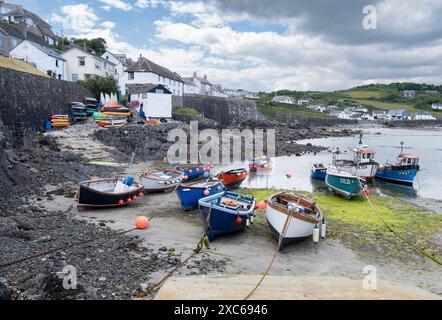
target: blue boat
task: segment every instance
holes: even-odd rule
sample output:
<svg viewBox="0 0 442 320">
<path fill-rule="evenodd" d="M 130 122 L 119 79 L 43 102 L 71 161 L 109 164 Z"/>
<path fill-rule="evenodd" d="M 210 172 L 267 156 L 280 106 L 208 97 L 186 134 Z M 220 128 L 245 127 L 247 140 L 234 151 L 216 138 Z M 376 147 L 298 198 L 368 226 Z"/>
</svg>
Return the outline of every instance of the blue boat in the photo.
<svg viewBox="0 0 442 320">
<path fill-rule="evenodd" d="M 420 170 L 419 161 L 419 157 L 416 155 L 403 153 L 403 142 L 401 142 L 401 152 L 397 159 L 396 164 L 391 164 L 387 163 L 384 165 L 380 166 L 376 175 L 376 178 L 399 184 L 407 185 L 412 186 L 415 178 L 417 174 Z"/>
<path fill-rule="evenodd" d="M 365 178 L 359 177 L 333 166 L 327 168 L 327 172 L 325 181 L 328 187 L 333 191 L 342 196 L 348 200 L 354 197 L 363 192 L 366 187 L 366 182 Z"/>
<path fill-rule="evenodd" d="M 224 186 L 222 182 L 218 180 L 202 180 L 194 182 L 180 184 L 180 185 L 177 189 L 177 193 L 179 198 L 181 202 L 182 208 L 186 211 L 190 211 L 198 208 L 198 201 L 203 198 L 214 194 L 222 192 L 224 190 Z"/>
<path fill-rule="evenodd" d="M 311 177 L 315 179 L 321 180 L 325 180 L 326 176 L 327 168 L 321 163 L 317 163 L 319 164 L 313 164 L 311 168 Z"/>
<path fill-rule="evenodd" d="M 189 181 L 204 177 L 207 178 L 210 176 L 210 167 L 209 165 L 197 164 L 176 164 L 178 165 L 174 165 L 175 169 L 176 170 L 181 171 L 187 179 L 185 180 Z"/>
<path fill-rule="evenodd" d="M 226 234 L 236 233 L 241 231 L 252 223 L 255 216 L 255 200 L 253 197 L 249 197 L 239 194 L 226 191 L 210 196 L 209 196 L 199 200 L 199 205 L 201 213 L 201 218 L 206 227 L 206 234 L 209 240 L 212 241 L 217 237 Z"/>
</svg>

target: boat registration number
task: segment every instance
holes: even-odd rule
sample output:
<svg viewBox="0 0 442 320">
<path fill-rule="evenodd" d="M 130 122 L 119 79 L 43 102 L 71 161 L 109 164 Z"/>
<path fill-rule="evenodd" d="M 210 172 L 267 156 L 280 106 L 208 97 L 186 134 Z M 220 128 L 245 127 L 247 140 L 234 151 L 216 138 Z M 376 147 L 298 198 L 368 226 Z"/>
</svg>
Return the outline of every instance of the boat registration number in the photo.
<svg viewBox="0 0 442 320">
<path fill-rule="evenodd" d="M 344 178 L 340 178 L 340 183 L 342 184 L 351 185 L 351 180 L 349 179 Z"/>
</svg>

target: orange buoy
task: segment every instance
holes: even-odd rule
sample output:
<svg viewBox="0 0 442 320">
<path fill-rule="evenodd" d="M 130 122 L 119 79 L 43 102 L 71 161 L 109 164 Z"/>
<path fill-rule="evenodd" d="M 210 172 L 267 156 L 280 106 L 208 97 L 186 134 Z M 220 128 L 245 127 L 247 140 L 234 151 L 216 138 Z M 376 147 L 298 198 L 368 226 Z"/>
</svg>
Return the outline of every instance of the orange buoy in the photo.
<svg viewBox="0 0 442 320">
<path fill-rule="evenodd" d="M 188 180 L 189 178 L 186 174 L 183 178 L 184 180 Z"/>
<path fill-rule="evenodd" d="M 145 195 L 141 192 L 140 194 L 139 192 L 139 196 L 140 198 L 144 196 Z"/>
<path fill-rule="evenodd" d="M 137 229 L 142 230 L 143 230 L 147 229 L 149 225 L 149 221 L 147 217 L 143 216 L 138 216 L 140 217 L 137 217 L 135 222 Z"/>
<path fill-rule="evenodd" d="M 203 172 L 207 172 L 208 169 L 205 167 L 203 168 Z"/>
<path fill-rule="evenodd" d="M 263 210 L 267 208 L 267 203 L 264 201 L 260 201 L 256 206 L 257 209 L 261 209 Z"/>
<path fill-rule="evenodd" d="M 192 174 L 193 172 L 193 170 L 191 169 L 189 169 L 189 174 Z"/>
</svg>

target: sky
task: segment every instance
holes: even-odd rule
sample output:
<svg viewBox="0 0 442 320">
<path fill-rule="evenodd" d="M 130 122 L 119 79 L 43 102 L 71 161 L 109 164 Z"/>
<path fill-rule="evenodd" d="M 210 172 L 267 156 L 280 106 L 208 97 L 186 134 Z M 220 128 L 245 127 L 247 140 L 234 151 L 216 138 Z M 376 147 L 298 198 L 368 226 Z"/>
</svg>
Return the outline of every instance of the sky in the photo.
<svg viewBox="0 0 442 320">
<path fill-rule="evenodd" d="M 309 90 L 334 91 L 370 83 L 419 82 L 442 84 L 442 0 L 213 0 L 9 0 L 8 2 L 23 4 L 26 8 L 38 14 L 52 25 L 57 33 L 70 37 L 104 38 L 107 42 L 110 52 L 126 54 L 135 59 L 141 55 L 186 77 L 196 72 L 200 75 L 207 74 L 210 81 L 224 87 L 257 91 L 271 91 L 283 89 L 304 91 Z"/>
</svg>

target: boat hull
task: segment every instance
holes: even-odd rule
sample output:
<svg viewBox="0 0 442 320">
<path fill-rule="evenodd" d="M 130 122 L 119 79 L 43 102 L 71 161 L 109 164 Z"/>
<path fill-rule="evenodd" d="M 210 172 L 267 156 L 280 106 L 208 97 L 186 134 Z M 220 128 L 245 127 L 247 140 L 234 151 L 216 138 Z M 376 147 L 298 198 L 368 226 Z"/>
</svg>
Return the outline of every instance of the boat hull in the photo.
<svg viewBox="0 0 442 320">
<path fill-rule="evenodd" d="M 176 171 L 172 171 L 168 172 L 167 170 L 162 172 L 158 172 L 159 174 L 163 172 L 164 176 L 156 176 L 154 172 L 148 173 L 140 177 L 141 184 L 143 185 L 145 193 L 154 193 L 165 192 L 173 190 L 182 182 L 183 178 L 183 173 Z"/>
<path fill-rule="evenodd" d="M 210 172 L 210 168 L 208 166 L 200 165 L 189 166 L 185 165 L 187 166 L 177 166 L 175 169 L 181 172 L 186 176 L 188 177 L 187 181 L 195 180 L 199 178 L 203 177 L 205 172 Z"/>
<path fill-rule="evenodd" d="M 385 166 L 380 168 L 376 174 L 376 178 L 402 185 L 412 186 L 415 178 L 419 170 L 419 166 L 413 166 Z"/>
<path fill-rule="evenodd" d="M 312 168 L 311 171 L 311 177 L 315 179 L 322 180 L 324 181 L 326 177 L 327 168 L 320 168 L 322 169 L 316 168 Z"/>
<path fill-rule="evenodd" d="M 247 170 L 243 169 L 241 170 L 233 170 L 225 173 L 221 173 L 218 177 L 218 179 L 222 181 L 226 188 L 226 190 L 230 190 L 238 188 L 242 183 L 243 181 L 247 179 L 248 175 L 248 174 Z"/>
<path fill-rule="evenodd" d="M 177 193 L 183 209 L 185 211 L 189 211 L 197 209 L 199 200 L 205 197 L 204 193 L 205 189 L 209 191 L 209 196 L 223 191 L 224 187 L 221 181 L 208 187 L 207 186 L 203 187 L 193 187 L 184 185 L 180 185 L 177 189 Z"/>
<path fill-rule="evenodd" d="M 82 183 L 80 186 L 78 194 L 78 209 L 82 210 L 89 209 L 110 208 L 121 207 L 126 206 L 131 203 L 133 198 L 139 196 L 139 194 L 143 192 L 143 188 L 140 184 L 134 189 L 127 192 L 120 193 L 102 192 L 95 190 L 91 184 L 96 183 L 106 183 L 106 180 L 102 180 L 100 181 L 90 181 Z M 108 180 L 110 187 L 112 184 L 112 180 Z M 128 199 L 132 199 L 129 203 Z M 120 203 L 121 199 L 124 202 Z"/>
<path fill-rule="evenodd" d="M 327 172 L 325 181 L 328 187 L 338 194 L 346 198 L 346 199 L 350 199 L 356 196 L 363 191 L 361 185 L 362 181 L 357 177 L 350 177 L 337 175 Z"/>
<path fill-rule="evenodd" d="M 237 233 L 243 231 L 251 221 L 251 217 L 255 215 L 254 211 L 255 209 L 255 200 L 252 198 L 242 196 L 241 200 L 246 200 L 249 204 L 250 208 L 245 211 L 237 211 L 216 205 L 210 205 L 212 200 L 220 198 L 225 195 L 230 195 L 233 197 L 237 197 L 241 195 L 228 192 L 223 192 L 202 199 L 199 201 L 199 205 L 201 214 L 201 219 L 204 224 L 209 223 L 209 227 L 207 234 L 210 242 L 223 235 Z M 236 222 L 239 216 L 242 220 L 241 223 Z"/>
</svg>

